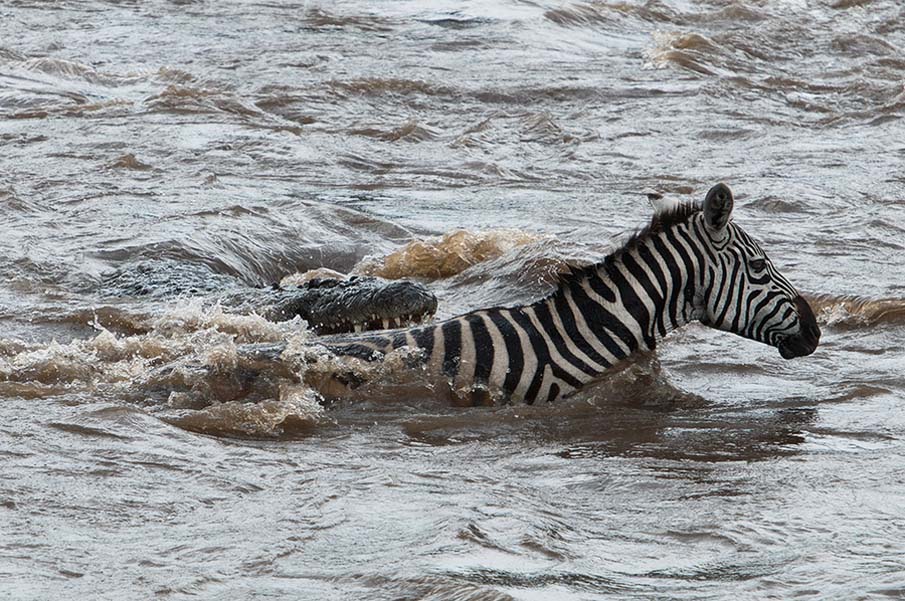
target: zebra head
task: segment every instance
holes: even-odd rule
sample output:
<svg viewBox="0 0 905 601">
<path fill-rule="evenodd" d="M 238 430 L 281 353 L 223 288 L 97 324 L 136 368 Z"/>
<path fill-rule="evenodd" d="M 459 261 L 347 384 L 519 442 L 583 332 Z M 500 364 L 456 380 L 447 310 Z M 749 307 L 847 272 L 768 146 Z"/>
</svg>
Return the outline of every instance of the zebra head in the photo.
<svg viewBox="0 0 905 601">
<path fill-rule="evenodd" d="M 741 228 L 730 220 L 734 202 L 732 193 L 728 186 L 721 183 L 711 187 L 704 200 L 703 208 L 697 218 L 712 251 L 710 269 L 706 269 L 702 293 L 703 311 L 701 322 L 706 325 L 777 347 L 782 357 L 788 359 L 811 354 L 817 347 L 821 333 L 812 310 L 807 302 L 794 287 L 776 268 L 758 243 Z"/>
<path fill-rule="evenodd" d="M 695 312 L 703 324 L 777 347 L 782 357 L 786 359 L 809 355 L 816 349 L 821 333 L 812 310 L 807 302 L 787 279 L 779 272 L 758 243 L 741 228 L 730 220 L 734 204 L 732 192 L 724 183 L 712 187 L 705 197 L 701 211 L 693 213 L 689 225 L 700 242 L 703 259 L 702 272 L 693 302 Z M 651 202 L 659 212 L 667 208 L 666 200 L 651 197 Z"/>
</svg>

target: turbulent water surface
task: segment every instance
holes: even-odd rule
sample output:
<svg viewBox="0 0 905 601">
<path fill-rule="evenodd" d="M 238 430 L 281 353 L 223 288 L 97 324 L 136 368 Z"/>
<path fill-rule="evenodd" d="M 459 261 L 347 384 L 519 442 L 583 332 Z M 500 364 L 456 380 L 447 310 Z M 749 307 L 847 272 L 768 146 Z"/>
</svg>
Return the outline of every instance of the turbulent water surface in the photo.
<svg viewBox="0 0 905 601">
<path fill-rule="evenodd" d="M 865 599 L 905 597 L 905 7 L 897 0 L 689 0 L 438 2 L 64 1 L 4 0 L 0 16 L 0 597 L 16 599 L 102 598 L 507 599 Z M 312 336 L 299 321 L 277 324 L 218 305 L 218 289 L 199 295 L 167 289 L 154 274 L 203 269 L 228 294 L 317 268 L 422 278 L 440 296 L 439 318 L 489 304 L 521 303 L 547 292 L 557 270 L 600 257 L 617 235 L 649 220 L 645 190 L 698 200 L 715 181 L 729 182 L 737 196 L 735 220 L 761 241 L 776 264 L 811 299 L 823 331 L 821 347 L 810 357 L 784 362 L 775 349 L 692 325 L 607 380 L 555 406 L 454 409 L 429 395 L 392 387 L 361 402 L 322 405 L 311 390 L 284 378 L 246 397 L 199 374 L 238 370 L 237 343 L 282 341 L 304 346 Z M 122 297 L 106 286 L 108 273 L 145 272 L 154 295 Z"/>
</svg>

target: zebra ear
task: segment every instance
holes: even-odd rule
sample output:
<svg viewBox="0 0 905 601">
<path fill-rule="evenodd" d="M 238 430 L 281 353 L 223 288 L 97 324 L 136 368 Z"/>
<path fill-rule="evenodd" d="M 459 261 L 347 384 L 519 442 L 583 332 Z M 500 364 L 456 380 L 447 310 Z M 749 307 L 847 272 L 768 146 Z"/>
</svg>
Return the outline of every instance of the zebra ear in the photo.
<svg viewBox="0 0 905 601">
<path fill-rule="evenodd" d="M 682 203 L 676 199 L 666 198 L 661 194 L 656 192 L 645 192 L 647 197 L 654 210 L 654 214 L 658 215 L 672 211 Z"/>
<path fill-rule="evenodd" d="M 733 195 L 729 187 L 722 183 L 718 183 L 709 190 L 704 200 L 703 206 L 703 210 L 705 222 L 708 227 L 713 230 L 722 230 L 728 223 L 733 209 L 734 203 Z"/>
</svg>

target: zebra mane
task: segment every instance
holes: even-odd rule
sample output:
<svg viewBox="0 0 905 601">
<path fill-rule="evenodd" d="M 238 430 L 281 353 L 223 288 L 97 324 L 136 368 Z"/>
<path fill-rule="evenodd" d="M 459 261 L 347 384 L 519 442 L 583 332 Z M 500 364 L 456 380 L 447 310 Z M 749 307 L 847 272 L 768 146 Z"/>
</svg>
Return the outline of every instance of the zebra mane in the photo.
<svg viewBox="0 0 905 601">
<path fill-rule="evenodd" d="M 602 266 L 606 267 L 610 265 L 624 253 L 636 247 L 639 242 L 646 240 L 653 234 L 661 232 L 681 223 L 685 223 L 692 214 L 702 211 L 702 207 L 698 204 L 693 202 L 684 202 L 665 212 L 654 214 L 650 222 L 645 226 L 631 234 L 620 247 L 615 249 L 600 261 L 592 264 L 580 267 L 569 267 L 569 270 L 561 275 L 558 282 L 560 287 L 579 282 Z"/>
</svg>

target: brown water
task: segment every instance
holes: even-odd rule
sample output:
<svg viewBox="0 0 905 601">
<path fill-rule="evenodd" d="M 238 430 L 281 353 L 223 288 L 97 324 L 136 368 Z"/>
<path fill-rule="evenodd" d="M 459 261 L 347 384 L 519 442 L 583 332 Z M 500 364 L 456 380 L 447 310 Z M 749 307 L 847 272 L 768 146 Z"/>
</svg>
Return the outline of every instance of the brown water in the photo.
<svg viewBox="0 0 905 601">
<path fill-rule="evenodd" d="M 5 0 L 0 18 L 0 597 L 14 599 L 643 599 L 876 599 L 905 597 L 905 10 L 898 0 L 534 2 L 132 2 Z M 813 298 L 825 336 L 813 356 L 785 363 L 775 350 L 694 325 L 671 337 L 658 352 L 558 406 L 452 409 L 426 394 L 386 391 L 367 401 L 321 407 L 311 391 L 275 378 L 244 402 L 200 374 L 199 365 L 222 374 L 237 369 L 236 343 L 287 340 L 302 348 L 310 337 L 301 323 L 277 324 L 231 313 L 206 299 L 118 299 L 105 293 L 100 274 L 144 261 L 205 265 L 243 285 L 266 283 L 317 267 L 427 277 L 441 298 L 440 317 L 488 304 L 522 302 L 541 294 L 563 264 L 597 258 L 618 234 L 648 220 L 645 189 L 696 199 L 718 179 L 731 184 L 738 197 L 736 221 L 761 240 L 785 275 Z"/>
</svg>

